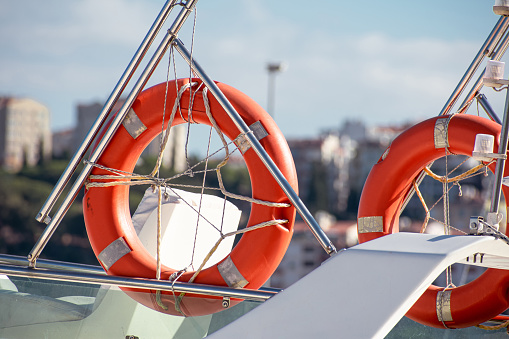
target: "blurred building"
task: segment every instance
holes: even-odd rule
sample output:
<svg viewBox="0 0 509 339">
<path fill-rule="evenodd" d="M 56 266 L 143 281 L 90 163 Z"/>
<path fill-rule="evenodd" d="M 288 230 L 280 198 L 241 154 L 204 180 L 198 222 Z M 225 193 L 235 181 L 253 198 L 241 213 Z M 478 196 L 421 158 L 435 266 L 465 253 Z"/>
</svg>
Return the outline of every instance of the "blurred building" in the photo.
<svg viewBox="0 0 509 339">
<path fill-rule="evenodd" d="M 20 170 L 25 166 L 33 166 L 43 160 L 51 158 L 52 144 L 50 125 L 50 113 L 48 108 L 32 99 L 26 98 L 2 97 L 0 100 L 0 164 L 5 170 L 15 172 Z"/>
<path fill-rule="evenodd" d="M 399 134 L 411 125 L 407 124 L 390 126 L 367 126 L 359 121 L 351 121 L 349 120 L 344 122 L 340 129 L 340 134 L 348 136 L 356 141 L 355 155 L 351 160 L 349 164 L 350 176 L 349 174 L 350 196 L 350 200 L 355 202 L 355 209 L 358 202 L 365 182 L 372 168 L 377 162 L 390 144 Z"/>
<path fill-rule="evenodd" d="M 73 145 L 75 129 L 68 129 L 52 133 L 52 143 L 53 147 L 52 152 L 53 157 L 58 158 L 69 158 L 73 155 L 71 153 L 73 150 L 72 143 Z"/>
<path fill-rule="evenodd" d="M 104 105 L 98 102 L 88 104 L 78 104 L 76 107 L 76 117 L 77 123 L 73 133 L 72 142 L 69 146 L 71 147 L 71 154 L 75 154 L 74 153 L 82 142 L 100 113 Z M 118 110 L 121 106 L 122 102 L 120 102 L 111 110 L 114 111 Z"/>
<path fill-rule="evenodd" d="M 77 126 L 72 130 L 67 130 L 55 133 L 53 138 L 54 142 L 54 156 L 62 156 L 66 154 L 71 155 L 75 153 L 94 123 L 103 108 L 103 104 L 96 102 L 88 104 L 79 104 L 76 109 L 77 121 Z M 169 168 L 173 167 L 176 172 L 181 172 L 186 169 L 185 148 L 185 143 L 186 131 L 185 126 L 176 126 L 171 129 L 170 137 L 165 149 L 162 166 Z M 157 156 L 160 149 L 160 138 L 157 137 L 146 149 L 143 154 L 145 156 Z M 124 102 L 121 100 L 113 107 L 112 111 L 118 111 Z"/>
<path fill-rule="evenodd" d="M 271 287 L 282 288 L 286 288 L 318 267 L 324 261 L 330 257 L 321 246 L 304 222 L 296 222 L 294 229 L 294 234 L 291 242 L 285 255 L 277 269 L 270 279 L 270 283 Z M 318 222 L 337 249 L 349 247 L 357 244 L 357 234 L 356 221 L 344 221 L 322 222 L 321 218 L 317 218 Z"/>
<path fill-rule="evenodd" d="M 349 164 L 355 153 L 355 142 L 347 136 L 340 136 L 336 133 L 326 133 L 317 138 L 309 139 L 300 139 L 288 140 L 297 171 L 300 198 L 314 211 L 321 210 L 326 210 L 334 214 L 339 214 L 346 209 L 349 192 Z"/>
<path fill-rule="evenodd" d="M 187 129 L 185 125 L 178 125 L 171 128 L 169 139 L 164 152 L 162 165 L 168 168 L 173 168 L 176 173 L 185 171 L 187 168 L 185 149 L 186 135 Z M 157 156 L 159 153 L 161 145 L 160 144 L 161 140 L 159 135 L 148 145 L 143 154 L 148 155 Z"/>
</svg>

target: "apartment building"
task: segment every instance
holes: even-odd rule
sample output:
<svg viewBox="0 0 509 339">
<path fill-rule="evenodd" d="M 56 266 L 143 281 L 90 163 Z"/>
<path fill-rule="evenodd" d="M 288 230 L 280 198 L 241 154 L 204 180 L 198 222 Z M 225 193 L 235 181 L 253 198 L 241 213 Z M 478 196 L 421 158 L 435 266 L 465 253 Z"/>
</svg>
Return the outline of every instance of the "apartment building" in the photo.
<svg viewBox="0 0 509 339">
<path fill-rule="evenodd" d="M 98 102 L 84 103 L 77 105 L 76 110 L 77 124 L 75 128 L 54 133 L 53 138 L 54 144 L 54 156 L 72 155 L 77 150 L 94 123 L 103 108 L 103 104 Z M 185 155 L 185 148 L 186 130 L 185 126 L 177 126 L 172 128 L 169 140 L 166 146 L 162 166 L 169 168 L 173 167 L 175 171 L 180 172 L 184 171 L 187 166 Z M 149 155 L 154 156 L 159 153 L 160 145 L 160 139 L 156 138 L 145 150 L 143 155 Z M 112 111 L 118 111 L 124 102 L 121 100 L 113 107 Z"/>
<path fill-rule="evenodd" d="M 299 194 L 302 200 L 315 212 L 319 210 L 326 210 L 335 214 L 341 214 L 347 207 L 349 192 L 349 164 L 351 160 L 355 155 L 356 142 L 347 136 L 342 136 L 335 133 L 326 133 L 317 138 L 288 140 L 297 171 L 299 187 Z"/>
<path fill-rule="evenodd" d="M 26 98 L 2 97 L 0 99 L 0 166 L 6 170 L 12 172 L 16 172 L 20 170 L 25 166 L 35 166 L 38 162 L 51 158 L 52 142 L 50 126 L 50 113 L 47 107 L 32 99 Z"/>
</svg>

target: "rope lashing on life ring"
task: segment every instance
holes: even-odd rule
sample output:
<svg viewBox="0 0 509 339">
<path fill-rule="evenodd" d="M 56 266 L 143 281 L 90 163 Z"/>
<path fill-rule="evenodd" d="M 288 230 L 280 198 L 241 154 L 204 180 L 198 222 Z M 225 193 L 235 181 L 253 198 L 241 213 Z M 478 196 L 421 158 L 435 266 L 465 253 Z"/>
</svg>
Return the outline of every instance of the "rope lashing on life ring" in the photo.
<svg viewBox="0 0 509 339">
<path fill-rule="evenodd" d="M 476 325 L 476 327 L 486 330 L 498 330 L 504 328 L 505 328 L 508 330 L 506 331 L 509 335 L 509 321 L 506 321 L 498 325 Z"/>
<path fill-rule="evenodd" d="M 164 124 L 173 126 L 190 121 L 215 127 L 230 139 L 235 141 L 242 153 L 250 176 L 252 188 L 251 211 L 246 229 L 238 231 L 244 235 L 228 256 L 213 266 L 195 271 L 182 272 L 179 268 L 161 267 L 159 276 L 163 280 L 172 280 L 178 275 L 178 281 L 241 288 L 258 289 L 272 275 L 285 253 L 291 239 L 296 209 L 289 204 L 288 198 L 253 150 L 246 146 L 246 139 L 217 101 L 210 95 L 201 96 L 203 89 L 199 80 L 191 79 L 199 84 L 196 91 L 184 90 L 180 98 L 174 88 L 181 88 L 189 83 L 189 79 L 181 79 L 168 83 L 159 84 L 140 93 L 122 126 L 118 129 L 92 171 L 84 198 L 84 218 L 91 245 L 102 266 L 109 275 L 149 278 L 155 279 L 158 271 L 156 259 L 148 253 L 139 240 L 133 228 L 129 208 L 129 185 L 136 181 L 171 187 L 171 182 L 149 176 L 140 176 L 131 174 L 144 148 L 161 132 L 161 122 L 164 115 Z M 294 163 L 286 141 L 273 120 L 260 106 L 240 91 L 221 83 L 216 83 L 248 126 L 259 125 L 265 132 L 260 143 L 293 188 L 297 191 L 297 181 Z M 134 299 L 149 307 L 168 314 L 191 316 L 210 314 L 224 309 L 221 298 L 186 294 L 184 299 L 174 297 L 172 293 L 151 291 L 147 294 L 138 289 L 123 289 Z M 163 113 L 166 102 L 180 105 L 180 114 Z M 160 305 L 176 305 L 166 309 Z M 190 95 L 196 95 L 191 102 Z"/>
<path fill-rule="evenodd" d="M 403 203 L 420 172 L 429 164 L 445 155 L 445 151 L 451 154 L 472 156 L 476 134 L 492 134 L 495 138 L 495 149 L 498 149 L 501 127 L 490 120 L 472 115 L 458 114 L 453 117 L 449 116 L 436 117 L 420 123 L 408 129 L 396 138 L 373 167 L 367 179 L 360 198 L 358 213 L 358 236 L 361 243 L 386 235 L 399 232 L 399 218 Z M 426 325 L 441 328 L 461 328 L 477 325 L 498 315 L 509 307 L 509 271 L 489 268 L 480 277 L 465 285 L 457 287 L 451 285 L 446 288 L 431 285 L 407 313 L 407 317 Z M 509 196 L 509 188 L 504 185 L 502 188 L 507 204 Z M 505 166 L 504 177 L 509 175 L 509 168 Z M 493 164 L 488 167 L 493 171 Z"/>
</svg>

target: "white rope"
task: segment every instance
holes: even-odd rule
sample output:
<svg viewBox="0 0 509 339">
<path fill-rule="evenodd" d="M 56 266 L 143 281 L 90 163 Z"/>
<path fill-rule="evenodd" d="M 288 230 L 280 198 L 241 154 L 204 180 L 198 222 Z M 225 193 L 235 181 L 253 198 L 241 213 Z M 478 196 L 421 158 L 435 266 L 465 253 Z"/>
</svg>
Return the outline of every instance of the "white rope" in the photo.
<svg viewBox="0 0 509 339">
<path fill-rule="evenodd" d="M 450 223 L 449 220 L 449 193 L 448 195 L 449 189 L 449 183 L 448 160 L 448 156 L 450 153 L 448 147 L 449 147 L 448 140 L 448 130 L 451 119 L 456 115 L 453 114 L 448 117 L 445 129 L 445 133 L 447 140 L 446 144 L 444 148 L 445 154 L 445 174 L 443 184 L 443 191 L 444 197 L 443 201 L 444 207 L 444 232 L 447 236 L 450 233 L 448 228 Z"/>
<path fill-rule="evenodd" d="M 205 171 L 203 177 L 201 190 L 200 195 L 200 199 L 198 209 L 198 217 L 196 223 L 194 239 L 192 253 L 190 266 L 194 269 L 193 263 L 194 259 L 196 244 L 198 232 L 199 224 L 201 213 L 203 198 L 204 191 L 205 187 L 206 177 L 208 166 L 208 161 L 206 161 L 205 164 Z M 210 152 L 211 132 L 213 131 L 210 131 L 209 136 L 207 151 L 207 160 Z M 223 208 L 223 212 L 224 214 L 224 210 Z M 217 229 L 215 226 L 213 227 Z"/>
<path fill-rule="evenodd" d="M 168 123 L 166 129 L 164 133 L 164 137 L 161 142 L 160 149 L 155 167 L 151 174 L 153 176 L 158 172 L 161 165 L 165 149 L 170 136 L 170 132 L 173 122 L 181 97 L 185 90 L 194 86 L 198 83 L 187 83 L 181 87 L 177 94 Z M 165 110 L 165 106 L 164 108 L 163 113 Z"/>
<path fill-rule="evenodd" d="M 444 180 L 442 181 L 443 189 L 443 198 L 444 220 L 444 234 L 449 236 L 451 227 L 449 217 L 450 217 L 449 210 L 450 206 L 449 201 L 449 190 L 450 192 L 449 184 L 448 155 L 452 153 L 450 153 L 448 147 L 449 147 L 448 138 L 448 130 L 451 119 L 456 115 L 454 113 L 448 117 L 445 130 L 445 135 L 447 139 L 446 144 L 444 148 L 445 154 L 445 171 Z M 441 292 L 439 305 L 440 319 L 444 327 L 447 328 L 449 327 L 446 325 L 442 315 L 442 310 L 444 298 L 444 292 L 449 288 L 454 287 L 452 280 L 452 266 L 448 266 L 445 271 L 446 275 L 446 286 Z"/>
<path fill-rule="evenodd" d="M 156 279 L 160 281 L 161 275 L 161 257 L 160 253 L 161 245 L 161 216 L 162 210 L 161 212 L 162 202 L 161 200 L 162 196 L 162 191 L 159 186 L 158 190 L 157 188 L 158 193 L 158 197 L 157 216 L 157 234 L 156 255 L 156 260 L 157 264 L 156 273 Z"/>
</svg>

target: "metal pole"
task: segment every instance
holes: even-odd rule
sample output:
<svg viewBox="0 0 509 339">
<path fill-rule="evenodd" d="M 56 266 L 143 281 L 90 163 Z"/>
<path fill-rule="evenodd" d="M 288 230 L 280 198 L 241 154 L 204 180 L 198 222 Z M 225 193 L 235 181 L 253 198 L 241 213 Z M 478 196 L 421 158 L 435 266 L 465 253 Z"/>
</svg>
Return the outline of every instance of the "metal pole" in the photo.
<svg viewBox="0 0 509 339">
<path fill-rule="evenodd" d="M 197 0 L 192 0 L 188 2 L 188 6 L 184 7 L 160 44 L 138 80 L 134 86 L 130 94 L 110 125 L 99 143 L 90 157 L 90 162 L 93 163 L 97 161 L 127 114 L 134 101 L 143 88 L 172 42 L 176 37 L 178 31 L 190 13 Z M 78 194 L 86 179 L 94 167 L 90 164 L 86 164 L 59 208 L 53 218 L 45 229 L 29 254 L 28 259 L 31 267 L 35 267 L 35 262 L 51 237 Z"/>
<path fill-rule="evenodd" d="M 277 73 L 284 72 L 287 67 L 286 63 L 282 62 L 272 63 L 267 64 L 268 78 L 268 86 L 267 109 L 267 113 L 274 118 L 275 114 L 275 81 Z"/>
<path fill-rule="evenodd" d="M 131 288 L 148 289 L 166 291 L 180 293 L 189 293 L 214 296 L 226 297 L 257 301 L 264 301 L 278 293 L 270 289 L 259 290 L 241 289 L 227 287 L 178 282 L 174 282 L 152 279 L 121 277 L 95 274 L 45 270 L 41 269 L 0 265 L 0 273 L 12 276 L 16 276 L 52 280 L 81 283 L 91 283 Z"/>
<path fill-rule="evenodd" d="M 267 112 L 270 115 L 274 118 L 274 111 L 275 85 L 275 73 L 270 71 L 269 70 L 268 77 L 268 87 L 267 108 Z"/>
<path fill-rule="evenodd" d="M 502 122 L 489 103 L 485 95 L 481 93 L 480 92 L 477 96 L 479 104 L 480 104 L 488 116 L 489 116 L 491 120 L 501 125 L 502 125 Z"/>
<path fill-rule="evenodd" d="M 51 221 L 49 214 L 54 205 L 68 183 L 72 175 L 83 158 L 114 105 L 118 100 L 137 68 L 147 52 L 164 23 L 170 14 L 175 4 L 176 0 L 168 0 L 165 4 L 142 42 L 113 90 L 97 118 L 64 171 L 36 217 L 39 222 L 43 222 L 47 224 Z"/>
<path fill-rule="evenodd" d="M 446 103 L 439 115 L 444 115 L 449 114 L 451 109 L 463 91 L 465 87 L 469 82 L 485 56 L 489 56 L 492 54 L 494 60 L 499 60 L 505 52 L 509 45 L 509 39 L 507 33 L 501 42 L 501 39 L 509 27 L 509 17 L 501 17 L 497 22 L 492 31 L 481 48 L 457 86 Z M 467 95 L 460 107 L 459 111 L 462 112 L 468 108 L 473 99 L 477 94 L 482 86 L 482 80 L 483 72 L 479 77 L 469 93 Z M 415 192 L 414 186 L 412 186 L 405 198 L 400 213 L 402 212 Z M 416 178 L 417 185 L 420 185 L 425 176 L 425 172 L 421 172 Z M 496 122 L 500 121 L 496 115 L 491 116 L 487 111 L 488 115 Z M 494 53 L 493 49 L 499 46 Z M 480 104 L 484 107 L 483 103 Z"/>
<path fill-rule="evenodd" d="M 89 265 L 73 263 L 44 259 L 38 259 L 37 264 L 38 268 L 42 268 L 46 269 L 71 271 L 83 273 L 87 273 L 100 274 L 105 275 L 106 273 L 101 266 L 97 266 Z M 26 267 L 27 263 L 27 258 L 19 256 L 9 255 L 0 254 L 0 262 L 1 264 L 21 266 L 22 267 Z"/>
<path fill-rule="evenodd" d="M 470 106 L 474 97 L 477 95 L 483 86 L 483 80 L 482 82 L 485 70 L 479 76 L 477 80 L 474 85 L 470 91 L 466 96 L 464 100 L 460 106 L 459 112 L 462 113 L 466 111 Z M 509 45 L 509 34 L 506 34 L 500 44 L 498 49 L 493 53 L 492 60 L 500 60 L 505 53 Z"/>
<path fill-rule="evenodd" d="M 336 249 L 330 240 L 321 228 L 280 171 L 258 141 L 247 125 L 242 119 L 228 100 L 214 82 L 204 71 L 201 67 L 194 59 L 191 62 L 191 56 L 181 41 L 176 38 L 175 45 L 177 50 L 183 57 L 195 73 L 202 81 L 226 112 L 238 128 L 240 132 L 244 133 L 248 139 L 250 144 L 260 159 L 280 186 L 319 242 L 326 252 L 330 255 L 336 253 Z"/>
<path fill-rule="evenodd" d="M 501 190 L 504 170 L 505 168 L 505 159 L 498 158 L 496 163 L 495 178 L 495 184 L 494 184 L 490 210 L 491 213 L 498 213 L 501 196 Z M 507 153 L 509 134 L 509 91 L 507 89 L 502 128 L 501 133 L 498 154 L 506 155 Z"/>
<path fill-rule="evenodd" d="M 464 75 L 441 111 L 439 115 L 444 115 L 449 113 L 451 109 L 478 68 L 485 56 L 490 55 L 509 26 L 509 18 L 503 16 L 498 20 L 493 29 Z"/>
</svg>

